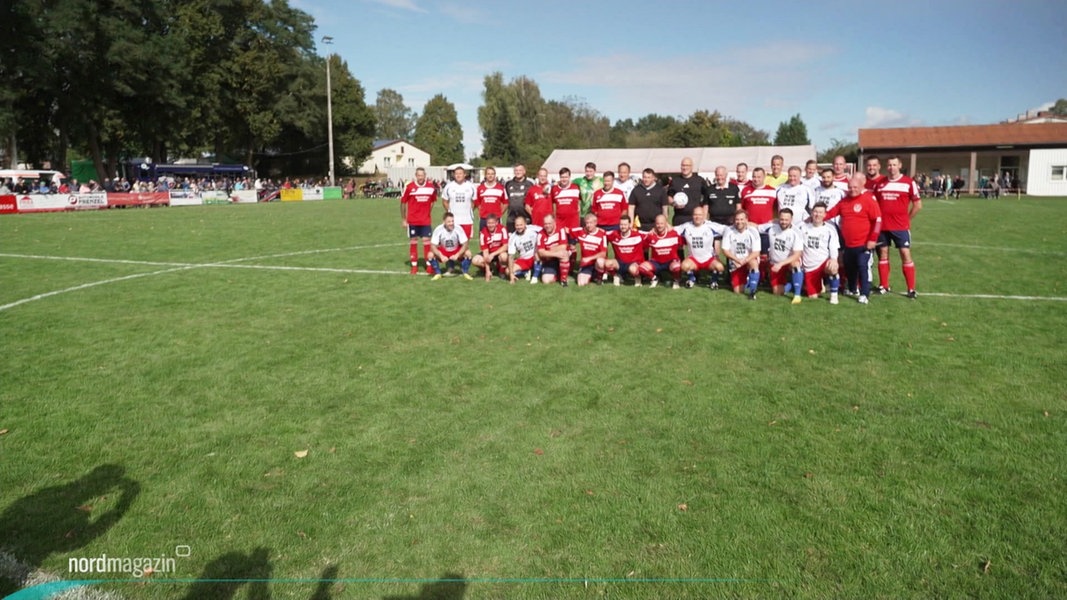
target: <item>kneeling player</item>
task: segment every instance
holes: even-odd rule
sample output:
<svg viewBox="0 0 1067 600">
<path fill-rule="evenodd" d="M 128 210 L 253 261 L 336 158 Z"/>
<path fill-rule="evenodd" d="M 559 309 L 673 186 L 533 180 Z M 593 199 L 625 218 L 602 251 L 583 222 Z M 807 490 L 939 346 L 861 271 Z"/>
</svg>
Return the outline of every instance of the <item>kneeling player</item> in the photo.
<svg viewBox="0 0 1067 600">
<path fill-rule="evenodd" d="M 793 293 L 792 304 L 800 304 L 802 295 L 803 272 L 800 267 L 801 256 L 803 248 L 803 240 L 798 228 L 792 227 L 793 211 L 789 208 L 782 208 L 779 212 L 779 217 L 777 222 L 773 224 L 768 233 L 769 241 L 770 284 L 774 295 L 784 295 L 788 286 Z"/>
<path fill-rule="evenodd" d="M 649 253 L 649 258 L 640 265 L 639 270 L 642 275 L 650 279 L 650 286 L 655 288 L 658 284 L 658 275 L 665 271 L 669 271 L 673 281 L 672 287 L 676 289 L 680 288 L 679 280 L 681 269 L 681 264 L 677 257 L 681 244 L 681 239 L 677 232 L 668 226 L 667 217 L 661 214 L 656 216 L 653 228 L 646 236 L 646 247 Z"/>
<path fill-rule="evenodd" d="M 441 262 L 446 263 L 446 270 L 451 271 L 454 267 L 455 261 L 461 260 L 461 269 L 464 277 L 468 280 L 474 279 L 468 273 L 471 262 L 468 247 L 469 241 L 464 231 L 460 228 L 456 227 L 453 214 L 449 212 L 444 215 L 443 223 L 434 230 L 430 242 L 431 257 L 429 261 L 429 266 L 434 274 L 431 280 L 435 281 L 441 279 Z"/>
<path fill-rule="evenodd" d="M 517 215 L 514 224 L 515 229 L 508 239 L 508 271 L 510 283 L 514 284 L 518 278 L 524 278 L 529 275 L 531 284 L 536 284 L 541 275 L 541 264 L 537 259 L 537 250 L 540 227 L 527 224 L 526 218 L 522 215 Z"/>
<path fill-rule="evenodd" d="M 813 207 L 811 213 L 811 223 L 802 228 L 802 233 L 804 248 L 802 253 L 801 262 L 805 276 L 806 293 L 810 299 L 818 298 L 822 288 L 824 278 L 829 278 L 830 304 L 838 304 L 839 278 L 838 258 L 840 242 L 836 227 L 825 221 L 827 205 L 819 201 Z"/>
<path fill-rule="evenodd" d="M 607 250 L 607 234 L 597 226 L 597 216 L 591 213 L 584 216 L 584 228 L 572 232 L 572 236 L 576 241 L 576 245 L 580 250 L 579 269 L 577 279 L 577 283 L 579 287 L 587 286 L 591 281 L 601 282 L 604 275 Z"/>
<path fill-rule="evenodd" d="M 480 253 L 473 258 L 472 265 L 483 269 L 485 281 L 490 281 L 492 276 L 492 268 L 494 263 L 502 277 L 507 269 L 508 247 L 508 234 L 506 228 L 500 225 L 499 218 L 493 214 L 486 216 L 486 226 L 480 231 Z"/>
<path fill-rule="evenodd" d="M 699 272 L 704 271 L 710 272 L 709 289 L 717 289 L 720 274 L 724 271 L 724 267 L 717 257 L 720 238 L 727 228 L 723 225 L 707 221 L 705 208 L 701 206 L 693 209 L 693 220 L 678 226 L 674 228 L 686 241 L 688 249 L 688 256 L 681 262 L 681 269 L 688 276 L 685 285 L 689 289 L 695 286 Z"/>
<path fill-rule="evenodd" d="M 728 261 L 730 272 L 732 289 L 736 293 L 746 293 L 750 300 L 754 300 L 760 277 L 759 269 L 761 244 L 759 231 L 756 227 L 749 224 L 747 212 L 743 210 L 736 213 L 734 225 L 724 233 L 722 241 L 722 250 Z"/>
<path fill-rule="evenodd" d="M 556 228 L 555 218 L 551 215 L 545 215 L 544 220 L 544 227 L 540 234 L 537 255 L 542 265 L 542 281 L 546 284 L 554 283 L 558 278 L 561 286 L 567 287 L 570 268 L 570 250 L 568 246 L 568 236 L 566 232 Z"/>
<path fill-rule="evenodd" d="M 633 229 L 630 217 L 624 214 L 620 216 L 619 230 L 608 234 L 608 240 L 613 250 L 614 258 L 605 260 L 605 272 L 614 275 L 614 286 L 620 286 L 622 282 L 622 275 L 628 274 L 635 280 L 635 286 L 641 286 L 639 266 L 645 259 L 645 234 Z"/>
</svg>

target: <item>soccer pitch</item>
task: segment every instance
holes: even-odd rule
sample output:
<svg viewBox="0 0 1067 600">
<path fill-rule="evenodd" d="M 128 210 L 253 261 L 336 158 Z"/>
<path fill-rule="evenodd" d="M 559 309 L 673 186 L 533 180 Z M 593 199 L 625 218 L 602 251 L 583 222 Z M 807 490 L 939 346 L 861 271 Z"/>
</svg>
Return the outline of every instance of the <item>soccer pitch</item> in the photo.
<svg viewBox="0 0 1067 600">
<path fill-rule="evenodd" d="M 760 296 L 755 303 L 724 290 L 537 286 L 406 275 L 407 244 L 396 200 L 363 200 L 4 216 L 0 228 L 0 596 L 17 590 L 13 579 L 33 568 L 62 579 L 115 580 L 89 589 L 121 598 L 360 598 L 1057 597 L 1067 596 L 1067 350 L 1067 199 L 926 200 L 913 230 L 920 299 L 873 296 L 870 306 Z M 80 569 L 103 558 L 165 558 L 137 581 L 119 559 L 108 574 Z M 903 292 L 899 255 L 891 253 L 893 287 Z"/>
</svg>

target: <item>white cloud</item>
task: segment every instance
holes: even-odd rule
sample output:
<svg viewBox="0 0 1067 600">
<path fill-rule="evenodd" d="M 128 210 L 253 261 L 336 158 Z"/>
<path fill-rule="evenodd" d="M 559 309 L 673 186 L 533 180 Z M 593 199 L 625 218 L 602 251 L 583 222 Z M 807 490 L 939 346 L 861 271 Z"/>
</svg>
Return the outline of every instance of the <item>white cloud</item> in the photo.
<svg viewBox="0 0 1067 600">
<path fill-rule="evenodd" d="M 388 7 L 416 12 L 426 12 L 426 10 L 418 6 L 415 2 L 415 0 L 369 0 L 371 1 Z"/>
<path fill-rule="evenodd" d="M 923 124 L 920 119 L 915 119 L 896 110 L 875 106 L 868 106 L 865 111 L 866 119 L 863 128 L 876 128 L 899 127 L 914 126 Z"/>
</svg>

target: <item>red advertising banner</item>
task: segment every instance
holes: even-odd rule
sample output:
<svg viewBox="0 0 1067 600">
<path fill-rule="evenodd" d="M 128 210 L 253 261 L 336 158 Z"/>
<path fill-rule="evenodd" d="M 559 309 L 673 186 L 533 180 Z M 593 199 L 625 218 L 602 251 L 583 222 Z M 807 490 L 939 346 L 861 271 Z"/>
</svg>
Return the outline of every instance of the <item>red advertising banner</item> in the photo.
<svg viewBox="0 0 1067 600">
<path fill-rule="evenodd" d="M 17 200 L 15 195 L 4 195 L 0 197 L 0 214 L 14 214 L 18 212 Z"/>
<path fill-rule="evenodd" d="M 154 192 L 150 193 L 107 193 L 107 206 L 112 207 L 145 206 L 169 206 L 170 202 L 170 194 L 167 192 Z"/>
</svg>

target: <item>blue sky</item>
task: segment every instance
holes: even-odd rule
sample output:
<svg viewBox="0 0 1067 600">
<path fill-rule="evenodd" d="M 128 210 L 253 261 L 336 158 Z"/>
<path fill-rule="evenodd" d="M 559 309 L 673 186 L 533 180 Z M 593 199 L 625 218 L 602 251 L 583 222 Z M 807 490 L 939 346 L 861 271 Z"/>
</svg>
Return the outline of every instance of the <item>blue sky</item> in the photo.
<svg viewBox="0 0 1067 600">
<path fill-rule="evenodd" d="M 333 46 L 319 46 L 320 53 L 337 52 L 366 89 L 369 105 L 380 88 L 396 88 L 417 113 L 434 94 L 441 93 L 457 106 L 468 157 L 482 151 L 477 119 L 484 75 L 500 70 L 507 80 L 522 74 L 535 79 L 547 100 L 578 96 L 613 121 L 652 113 L 686 116 L 698 109 L 717 110 L 775 134 L 778 124 L 799 112 L 816 147 L 826 147 L 833 138 L 855 140 L 859 127 L 996 123 L 1067 96 L 1067 6 L 1061 0 L 971 1 L 944 0 L 868 2 L 647 2 L 616 0 L 611 2 L 399 0 L 289 0 L 314 17 L 318 26 L 316 37 L 333 36 Z"/>
</svg>

